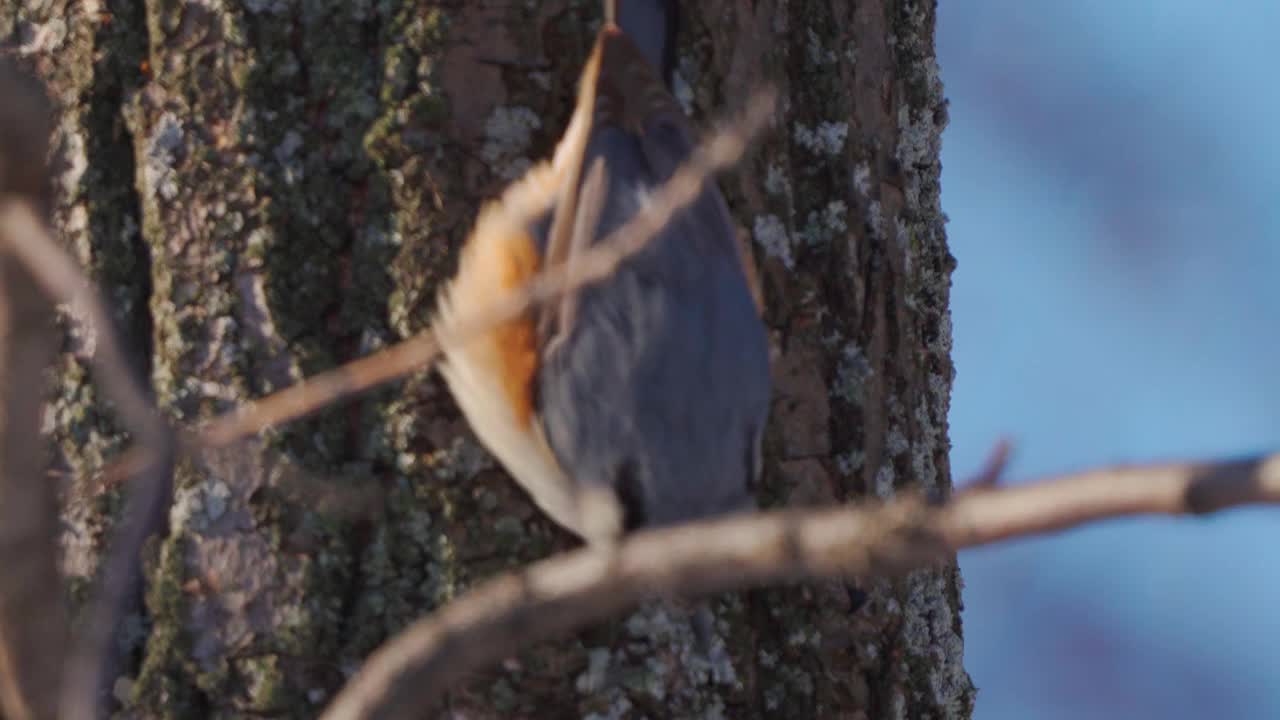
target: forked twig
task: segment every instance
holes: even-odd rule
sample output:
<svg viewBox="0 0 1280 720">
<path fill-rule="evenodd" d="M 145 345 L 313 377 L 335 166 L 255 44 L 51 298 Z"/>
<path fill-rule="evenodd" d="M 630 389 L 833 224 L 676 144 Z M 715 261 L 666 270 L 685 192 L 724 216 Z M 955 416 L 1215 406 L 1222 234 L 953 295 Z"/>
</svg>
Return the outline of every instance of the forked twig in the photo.
<svg viewBox="0 0 1280 720">
<path fill-rule="evenodd" d="M 114 540 L 98 574 L 99 580 L 83 631 L 74 646 L 64 673 L 61 715 L 66 720 L 95 720 L 101 713 L 103 695 L 116 674 L 117 650 L 112 640 L 117 627 L 133 605 L 133 595 L 142 580 L 141 548 L 148 537 L 162 526 L 172 492 L 172 437 L 128 366 L 111 321 L 93 289 L 76 264 L 56 243 L 27 200 L 12 198 L 0 204 L 0 232 L 11 255 L 20 260 L 49 298 L 68 304 L 73 314 L 81 318 L 95 335 L 95 349 L 89 361 L 103 392 L 112 402 L 135 439 L 156 460 L 141 468 L 132 489 L 128 508 L 117 524 Z"/>
</svg>

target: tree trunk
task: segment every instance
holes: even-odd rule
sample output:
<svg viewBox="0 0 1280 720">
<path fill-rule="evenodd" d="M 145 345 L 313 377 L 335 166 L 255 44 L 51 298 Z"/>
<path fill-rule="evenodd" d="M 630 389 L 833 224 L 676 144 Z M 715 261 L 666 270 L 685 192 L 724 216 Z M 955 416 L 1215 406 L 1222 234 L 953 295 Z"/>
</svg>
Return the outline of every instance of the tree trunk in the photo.
<svg viewBox="0 0 1280 720">
<path fill-rule="evenodd" d="M 59 230 L 99 280 L 169 416 L 191 424 L 422 330 L 479 206 L 537 158 L 549 154 L 571 111 L 574 86 L 598 17 L 597 2 L 346 0 L 21 0 L 0 6 L 0 29 L 48 82 L 60 110 L 56 215 Z M 944 497 L 949 491 L 947 414 L 951 384 L 949 290 L 951 268 L 939 203 L 939 137 L 947 115 L 934 54 L 934 3 L 892 0 L 685 2 L 679 93 L 702 124 L 741 100 L 758 80 L 777 81 L 785 96 L 775 128 L 723 186 L 760 265 L 774 350 L 775 399 L 767 446 L 766 505 L 850 502 L 915 486 Z M 136 652 L 128 676 L 115 684 L 127 717 L 312 717 L 369 652 L 390 635 L 486 577 L 571 546 L 477 445 L 437 377 L 424 373 L 229 451 L 180 465 L 170 536 L 149 552 L 145 612 L 121 629 Z M 734 594 L 714 602 L 728 656 L 710 664 L 691 652 L 690 631 L 655 604 L 613 624 L 524 653 L 477 677 L 442 704 L 458 717 L 968 718 L 974 693 L 962 665 L 959 574 L 953 564 L 898 579 L 818 583 Z M 57 460 L 69 480 L 65 564 L 79 596 L 106 536 L 120 493 L 95 487 L 96 472 L 126 443 L 83 371 L 87 340 L 73 333 L 64 354 L 52 410 Z"/>
</svg>

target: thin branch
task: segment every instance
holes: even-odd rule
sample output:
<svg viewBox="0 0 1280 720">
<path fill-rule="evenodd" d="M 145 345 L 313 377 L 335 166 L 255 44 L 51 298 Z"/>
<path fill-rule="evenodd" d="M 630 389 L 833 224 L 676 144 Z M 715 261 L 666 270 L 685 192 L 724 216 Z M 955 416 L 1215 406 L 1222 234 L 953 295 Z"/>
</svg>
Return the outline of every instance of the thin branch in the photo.
<svg viewBox="0 0 1280 720">
<path fill-rule="evenodd" d="M 1009 539 L 1048 533 L 1108 519 L 1139 515 L 1203 515 L 1241 506 L 1280 503 L 1280 454 L 1211 462 L 1181 462 L 1101 468 L 1033 483 L 967 492 L 943 508 L 939 525 L 949 546 L 957 549 L 991 544 Z"/>
<path fill-rule="evenodd" d="M 989 453 L 987 458 L 978 474 L 964 482 L 955 484 L 958 492 L 971 492 L 995 487 L 999 482 L 1008 464 L 1012 450 L 1012 442 L 1006 438 L 1001 438 Z"/>
<path fill-rule="evenodd" d="M 58 246 L 27 201 L 11 199 L 0 205 L 0 234 L 5 238 L 7 250 L 17 258 L 49 297 L 68 304 L 94 335 L 95 345 L 90 362 L 100 388 L 114 404 L 127 428 L 134 434 L 135 442 L 158 460 L 138 469 L 127 512 L 118 522 L 112 546 L 99 571 L 99 583 L 82 632 L 69 659 L 62 685 L 62 717 L 72 720 L 92 720 L 100 716 L 104 694 L 117 673 L 117 649 L 112 640 L 122 618 L 132 609 L 135 593 L 142 580 L 141 549 L 147 538 L 162 527 L 172 492 L 172 438 L 128 366 L 111 321 L 88 279 L 81 273 L 75 261 Z"/>
<path fill-rule="evenodd" d="M 966 492 L 942 507 L 932 507 L 914 495 L 876 507 L 773 511 L 635 534 L 610 553 L 588 548 L 560 555 L 484 583 L 428 618 L 419 621 L 375 652 L 322 716 L 325 720 L 382 720 L 417 717 L 452 684 L 535 643 L 602 621 L 656 595 L 700 596 L 758 585 L 816 577 L 899 574 L 950 559 L 955 550 L 1056 531 L 1109 518 L 1146 514 L 1202 514 L 1250 504 L 1280 504 L 1280 455 L 1214 463 L 1177 463 L 1098 470 L 1022 486 Z"/>
<path fill-rule="evenodd" d="M 643 249 L 656 232 L 675 214 L 695 199 L 708 178 L 736 163 L 753 137 L 761 131 L 772 114 L 777 93 L 768 89 L 754 93 L 743 115 L 714 134 L 633 219 L 576 259 L 571 267 L 564 264 L 546 269 L 522 288 L 480 309 L 462 308 L 452 327 L 433 327 L 401 343 L 320 374 L 230 412 L 207 424 L 192 441 L 206 447 L 225 447 L 268 428 L 299 419 L 337 401 L 398 379 L 429 366 L 440 354 L 442 342 L 460 342 L 560 296 L 606 278 L 621 262 Z M 146 463 L 141 447 L 118 461 L 134 469 Z M 107 473 L 114 478 L 126 473 L 111 467 Z"/>
</svg>

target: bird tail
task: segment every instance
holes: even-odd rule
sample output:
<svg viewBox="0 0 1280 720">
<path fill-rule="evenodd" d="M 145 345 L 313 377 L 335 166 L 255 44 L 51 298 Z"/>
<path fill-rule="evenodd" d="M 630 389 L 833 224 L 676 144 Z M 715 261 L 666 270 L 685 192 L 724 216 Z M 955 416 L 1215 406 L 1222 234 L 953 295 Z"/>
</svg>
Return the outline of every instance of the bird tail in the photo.
<svg viewBox="0 0 1280 720">
<path fill-rule="evenodd" d="M 581 76 L 577 101 L 573 117 L 554 155 L 553 166 L 562 173 L 562 193 L 556 205 L 548 235 L 544 263 L 547 268 L 562 263 L 571 254 L 573 233 L 579 211 L 579 192 L 587 162 L 587 149 L 594 132 L 599 128 L 611 125 L 635 131 L 645 128 L 653 118 L 660 115 L 682 130 L 689 130 L 682 111 L 665 81 L 673 67 L 676 23 L 675 3 L 668 0 L 605 0 L 606 20 Z"/>
</svg>

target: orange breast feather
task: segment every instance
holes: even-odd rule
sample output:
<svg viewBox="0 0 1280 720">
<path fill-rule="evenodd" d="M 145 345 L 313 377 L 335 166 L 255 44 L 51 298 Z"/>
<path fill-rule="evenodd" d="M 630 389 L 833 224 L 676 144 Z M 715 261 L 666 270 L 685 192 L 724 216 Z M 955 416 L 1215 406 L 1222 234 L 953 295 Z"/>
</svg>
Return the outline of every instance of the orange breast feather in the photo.
<svg viewBox="0 0 1280 720">
<path fill-rule="evenodd" d="M 516 419 L 521 426 L 528 426 L 532 414 L 533 382 L 538 365 L 534 320 L 530 313 L 498 327 L 493 332 L 505 390 L 513 408 Z M 526 233 L 505 242 L 508 252 L 499 262 L 497 283 L 502 290 L 508 292 L 516 290 L 534 276 L 538 269 L 538 256 L 531 237 Z"/>
<path fill-rule="evenodd" d="M 458 273 L 445 294 L 444 316 L 447 320 L 456 312 L 483 312 L 483 308 L 522 286 L 538 272 L 541 263 L 538 252 L 528 228 L 534 217 L 550 207 L 559 176 L 547 162 L 536 165 L 521 181 L 507 189 L 500 201 L 488 203 L 482 210 L 463 250 Z M 452 363 L 466 366 L 468 374 L 478 385 L 467 385 L 471 390 L 454 389 L 488 395 L 500 387 L 510 419 L 523 431 L 528 430 L 533 410 L 533 382 L 538 366 L 535 322 L 530 312 L 521 317 L 499 325 L 465 342 L 465 347 L 446 352 Z M 495 403 L 499 398 L 489 395 Z"/>
</svg>

